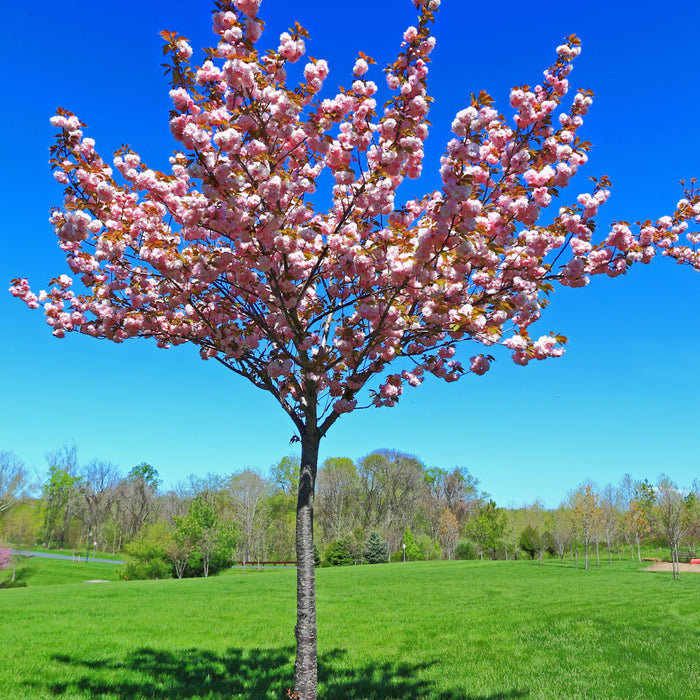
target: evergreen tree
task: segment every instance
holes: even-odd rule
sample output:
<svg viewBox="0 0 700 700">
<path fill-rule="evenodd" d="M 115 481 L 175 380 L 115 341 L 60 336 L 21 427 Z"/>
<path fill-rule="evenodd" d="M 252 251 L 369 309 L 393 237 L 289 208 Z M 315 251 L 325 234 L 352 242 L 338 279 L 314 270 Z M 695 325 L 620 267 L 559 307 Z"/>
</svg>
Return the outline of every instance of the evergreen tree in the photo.
<svg viewBox="0 0 700 700">
<path fill-rule="evenodd" d="M 366 541 L 363 548 L 363 556 L 364 562 L 370 564 L 385 563 L 389 561 L 389 554 L 387 544 L 377 531 L 372 531 Z"/>
<path fill-rule="evenodd" d="M 341 539 L 331 543 L 327 549 L 325 555 L 325 564 L 328 566 L 345 566 L 354 564 L 354 560 L 350 546 L 347 540 Z"/>
</svg>

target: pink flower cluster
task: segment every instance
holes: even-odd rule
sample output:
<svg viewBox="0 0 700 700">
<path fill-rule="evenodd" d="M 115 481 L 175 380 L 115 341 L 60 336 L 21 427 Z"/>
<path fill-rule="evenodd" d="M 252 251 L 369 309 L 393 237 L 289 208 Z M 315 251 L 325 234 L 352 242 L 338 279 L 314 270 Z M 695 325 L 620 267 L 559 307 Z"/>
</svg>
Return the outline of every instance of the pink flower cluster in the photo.
<svg viewBox="0 0 700 700">
<path fill-rule="evenodd" d="M 51 122 L 60 131 L 51 157 L 56 180 L 66 186 L 65 204 L 50 217 L 73 277 L 60 274 L 47 292 L 33 293 L 26 279 L 14 280 L 10 292 L 34 309 L 41 305 L 56 337 L 72 331 L 120 342 L 133 337 L 151 337 L 162 348 L 191 341 L 205 359 L 215 358 L 274 395 L 296 422 L 317 418 L 325 430 L 341 414 L 355 410 L 361 390 L 374 386 L 370 400 L 376 405 L 395 405 L 406 386 L 419 386 L 427 372 L 447 381 L 488 371 L 494 358 L 482 352 L 471 357 L 466 369 L 457 357 L 457 348 L 466 341 L 485 347 L 506 346 L 518 365 L 563 354 L 564 336 L 530 336 L 554 285 L 583 286 L 596 274 L 619 275 L 635 262 L 647 263 L 659 252 L 700 270 L 699 233 L 687 231 L 689 222 L 700 220 L 700 196 L 690 188 L 671 216 L 635 227 L 621 221 L 595 241 L 593 219 L 610 194 L 605 178 L 557 212 L 542 216 L 587 159 L 587 146 L 576 137 L 592 100 L 589 92 L 579 92 L 563 111 L 572 62 L 581 50 L 574 36 L 561 46 L 541 85 L 513 89 L 509 99 L 515 115 L 510 122 L 493 107 L 491 97 L 482 93 L 456 115 L 440 170 L 442 189 L 399 204 L 396 191 L 404 180 L 421 175 L 431 98 L 427 90 L 429 56 L 435 44 L 429 30 L 438 0 L 414 0 L 420 11 L 417 25 L 406 29 L 399 57 L 385 71 L 391 99 L 378 109 L 378 86 L 369 78 L 371 61 L 362 54 L 353 67 L 351 86 L 334 95 L 318 98 L 329 72 L 327 61 L 312 59 L 304 66 L 302 84 L 288 88 L 285 67 L 304 56 L 306 32 L 299 26 L 281 35 L 278 50 L 260 54 L 254 46 L 264 25 L 257 18 L 260 0 L 237 0 L 213 16 L 219 43 L 202 67 L 190 68 L 191 50 L 183 38 L 166 34 L 173 67 L 171 130 L 182 150 L 171 157 L 169 173 L 152 170 L 132 150 L 120 149 L 110 166 L 103 162 L 75 116 L 61 109 Z M 330 206 L 321 212 L 313 195 L 326 174 L 332 180 Z"/>
</svg>

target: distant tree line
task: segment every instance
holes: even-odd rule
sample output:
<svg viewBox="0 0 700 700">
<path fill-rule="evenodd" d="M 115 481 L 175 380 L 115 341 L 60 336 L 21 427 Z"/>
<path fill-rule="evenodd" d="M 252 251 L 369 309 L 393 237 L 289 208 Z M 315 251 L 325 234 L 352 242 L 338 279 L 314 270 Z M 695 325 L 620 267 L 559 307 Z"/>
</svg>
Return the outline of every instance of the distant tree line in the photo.
<svg viewBox="0 0 700 700">
<path fill-rule="evenodd" d="M 410 560 L 490 558 L 499 559 L 566 557 L 584 567 L 627 556 L 641 560 L 641 546 L 652 540 L 665 542 L 674 563 L 687 552 L 695 552 L 700 535 L 700 485 L 697 480 L 684 490 L 663 475 L 654 484 L 625 476 L 617 486 L 607 485 L 601 490 L 587 481 L 570 492 L 557 509 L 547 509 L 537 502 L 523 508 L 501 508 L 479 486 L 479 482 L 467 469 L 428 467 L 415 456 L 389 449 L 372 452 L 356 462 L 346 457 L 327 458 L 319 468 L 315 509 L 317 564 L 342 565 Z M 110 463 L 96 460 L 80 465 L 75 447 L 65 446 L 48 456 L 48 473 L 39 497 L 30 496 L 32 485 L 28 471 L 12 452 L 0 452 L 0 541 L 68 550 L 88 556 L 90 550 L 130 555 L 125 577 L 207 576 L 235 562 L 293 561 L 298 458 L 288 455 L 272 466 L 267 477 L 249 468 L 229 475 L 192 475 L 172 489 L 163 489 L 157 470 L 146 462 L 135 466 L 124 476 Z"/>
</svg>

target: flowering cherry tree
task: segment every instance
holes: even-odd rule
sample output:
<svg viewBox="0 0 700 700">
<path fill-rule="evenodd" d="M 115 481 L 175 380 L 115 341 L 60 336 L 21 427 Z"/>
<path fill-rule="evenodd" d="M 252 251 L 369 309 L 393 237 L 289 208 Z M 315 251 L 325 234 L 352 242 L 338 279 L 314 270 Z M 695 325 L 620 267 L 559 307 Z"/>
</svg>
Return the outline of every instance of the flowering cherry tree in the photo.
<svg viewBox="0 0 700 700">
<path fill-rule="evenodd" d="M 12 561 L 12 550 L 9 548 L 4 548 L 0 545 L 0 571 L 6 569 L 11 565 Z"/>
<path fill-rule="evenodd" d="M 297 512 L 298 602 L 295 692 L 303 699 L 316 697 L 316 619 L 312 529 L 314 488 L 320 440 L 340 416 L 364 405 L 394 406 L 406 386 L 419 386 L 427 373 L 451 382 L 469 373 L 484 374 L 491 366 L 490 347 L 504 345 L 518 365 L 561 355 L 566 338 L 552 334 L 536 337 L 531 332 L 555 286 L 584 287 L 594 275 L 620 276 L 634 263 L 648 263 L 659 254 L 700 269 L 699 236 L 687 228 L 700 217 L 700 198 L 692 182 L 670 216 L 633 225 L 622 220 L 595 237 L 594 217 L 610 195 L 606 177 L 554 209 L 553 204 L 586 160 L 589 146 L 576 135 L 592 102 L 592 93 L 581 90 L 563 104 L 569 89 L 568 76 L 581 47 L 572 35 L 559 48 L 540 85 L 514 88 L 510 94 L 511 120 L 499 113 L 484 92 L 456 115 L 440 169 L 441 187 L 420 198 L 397 201 L 397 190 L 405 178 L 420 177 L 430 101 L 426 82 L 430 54 L 436 44 L 430 30 L 440 0 L 413 0 L 419 12 L 417 25 L 406 29 L 397 59 L 385 71 L 388 102 L 377 104 L 379 86 L 368 77 L 372 59 L 360 53 L 347 88 L 321 98 L 329 67 L 325 60 L 310 59 L 302 68 L 289 68 L 304 56 L 306 31 L 299 25 L 282 34 L 275 50 L 257 49 L 264 25 L 257 15 L 261 0 L 218 0 L 212 21 L 218 44 L 196 68 L 186 38 L 163 31 L 172 83 L 170 129 L 181 148 L 171 156 L 169 172 L 153 171 L 127 146 L 117 152 L 111 165 L 102 160 L 78 117 L 62 109 L 51 120 L 58 132 L 51 160 L 56 179 L 66 187 L 64 205 L 50 217 L 71 271 L 52 280 L 50 288 L 35 295 L 26 279 L 13 279 L 11 292 L 33 309 L 41 306 L 56 338 L 74 331 L 119 342 L 136 337 L 152 337 L 160 348 L 193 342 L 204 359 L 212 359 L 273 395 L 295 424 L 302 450 Z M 330 204 L 321 211 L 315 191 L 330 182 Z M 483 347 L 460 360 L 459 346 Z"/>
</svg>

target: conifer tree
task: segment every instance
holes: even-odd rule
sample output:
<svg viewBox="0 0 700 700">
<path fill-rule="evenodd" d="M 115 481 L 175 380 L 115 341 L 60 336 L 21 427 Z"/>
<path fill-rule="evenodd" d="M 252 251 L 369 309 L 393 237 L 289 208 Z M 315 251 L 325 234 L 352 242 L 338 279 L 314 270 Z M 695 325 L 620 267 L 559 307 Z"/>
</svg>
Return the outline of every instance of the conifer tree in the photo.
<svg viewBox="0 0 700 700">
<path fill-rule="evenodd" d="M 372 531 L 365 542 L 363 549 L 363 559 L 365 563 L 370 564 L 385 563 L 389 561 L 389 554 L 386 542 L 377 531 Z"/>
</svg>

